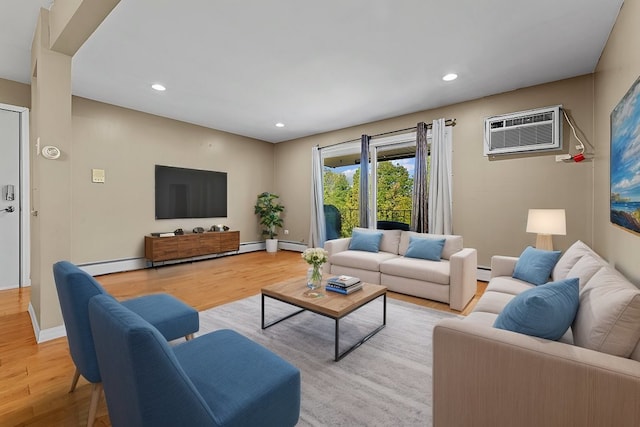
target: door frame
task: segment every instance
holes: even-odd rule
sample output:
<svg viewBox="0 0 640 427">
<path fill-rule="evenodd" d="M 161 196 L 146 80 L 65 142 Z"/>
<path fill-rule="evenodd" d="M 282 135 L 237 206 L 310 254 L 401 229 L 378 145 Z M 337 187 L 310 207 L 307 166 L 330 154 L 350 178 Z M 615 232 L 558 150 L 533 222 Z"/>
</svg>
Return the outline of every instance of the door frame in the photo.
<svg viewBox="0 0 640 427">
<path fill-rule="evenodd" d="M 30 286 L 31 282 L 30 265 L 30 214 L 31 216 L 30 205 L 31 192 L 30 190 L 29 127 L 29 109 L 25 107 L 16 106 L 0 103 L 0 109 L 19 113 L 20 130 L 19 137 L 19 192 L 20 196 L 19 213 L 20 218 L 19 223 L 20 230 L 19 267 L 19 287 Z"/>
</svg>

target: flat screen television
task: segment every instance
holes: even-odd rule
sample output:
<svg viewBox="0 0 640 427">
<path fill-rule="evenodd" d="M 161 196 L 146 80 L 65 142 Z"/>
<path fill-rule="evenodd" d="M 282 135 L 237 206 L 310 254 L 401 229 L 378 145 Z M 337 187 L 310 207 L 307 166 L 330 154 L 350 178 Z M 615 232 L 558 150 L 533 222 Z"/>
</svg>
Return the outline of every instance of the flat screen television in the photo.
<svg viewBox="0 0 640 427">
<path fill-rule="evenodd" d="M 227 173 L 221 172 L 157 165 L 155 165 L 155 219 L 194 218 L 210 218 L 227 217 Z"/>
</svg>

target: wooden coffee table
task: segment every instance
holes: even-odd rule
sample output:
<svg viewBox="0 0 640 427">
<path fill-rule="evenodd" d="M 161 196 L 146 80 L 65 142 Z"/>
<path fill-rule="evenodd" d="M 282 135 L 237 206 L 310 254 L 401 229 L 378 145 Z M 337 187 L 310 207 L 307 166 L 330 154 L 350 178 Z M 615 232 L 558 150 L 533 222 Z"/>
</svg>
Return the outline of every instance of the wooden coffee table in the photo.
<svg viewBox="0 0 640 427">
<path fill-rule="evenodd" d="M 363 289 L 347 295 L 324 290 L 325 296 L 313 298 L 304 295 L 307 290 L 305 278 L 296 278 L 261 288 L 261 313 L 262 330 L 272 326 L 305 311 L 309 311 L 333 319 L 335 323 L 335 352 L 334 360 L 338 361 L 354 350 L 386 326 L 386 294 L 387 290 L 385 286 L 363 283 Z M 383 298 L 382 324 L 348 349 L 341 353 L 339 349 L 339 328 L 341 319 L 379 297 Z M 265 325 L 265 297 L 269 297 L 298 307 L 300 310 Z"/>
</svg>

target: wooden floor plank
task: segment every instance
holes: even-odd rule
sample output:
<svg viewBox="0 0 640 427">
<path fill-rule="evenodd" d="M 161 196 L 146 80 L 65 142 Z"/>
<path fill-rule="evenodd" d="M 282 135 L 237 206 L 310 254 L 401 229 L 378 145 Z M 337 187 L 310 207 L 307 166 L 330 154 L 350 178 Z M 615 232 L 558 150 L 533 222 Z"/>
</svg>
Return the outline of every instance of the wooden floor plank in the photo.
<svg viewBox="0 0 640 427">
<path fill-rule="evenodd" d="M 33 329 L 27 310 L 30 298 L 30 288 L 0 291 L 0 426 L 27 426 L 31 427 L 70 426 L 86 426 L 91 385 L 81 377 L 75 392 L 67 393 L 75 367 L 69 355 L 66 338 L 60 338 L 36 345 Z M 274 254 L 255 252 L 203 261 L 111 274 L 97 277 L 98 281 L 116 298 L 123 299 L 154 293 L 165 292 L 171 294 L 200 311 L 257 294 L 262 286 L 306 274 L 307 267 L 298 252 L 279 251 Z M 445 311 L 454 312 L 445 304 L 390 292 L 390 297 Z M 98 406 L 96 426 L 101 427 L 110 425 L 104 396 Z M 462 314 L 468 314 L 486 287 L 486 283 L 478 282 L 478 293 Z"/>
</svg>

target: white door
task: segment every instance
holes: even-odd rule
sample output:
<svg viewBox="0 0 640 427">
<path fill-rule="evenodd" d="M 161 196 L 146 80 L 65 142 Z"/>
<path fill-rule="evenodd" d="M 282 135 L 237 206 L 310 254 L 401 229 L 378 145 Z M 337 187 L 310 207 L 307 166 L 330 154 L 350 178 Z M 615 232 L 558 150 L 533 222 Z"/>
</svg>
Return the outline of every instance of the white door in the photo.
<svg viewBox="0 0 640 427">
<path fill-rule="evenodd" d="M 20 192 L 20 113 L 3 109 L 0 109 L 0 289 L 19 287 L 20 281 Z"/>
</svg>

